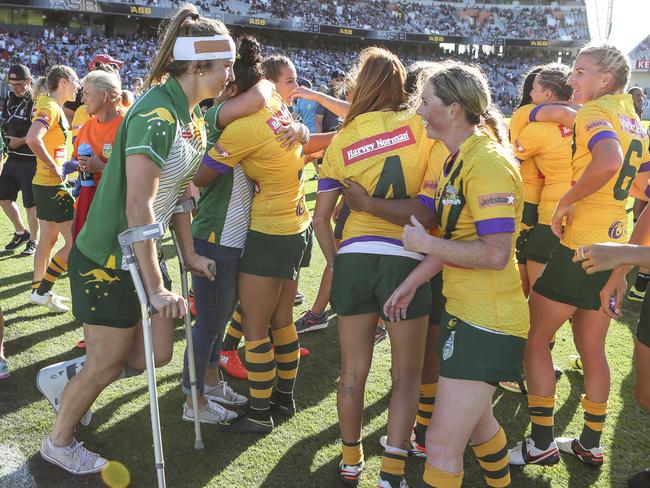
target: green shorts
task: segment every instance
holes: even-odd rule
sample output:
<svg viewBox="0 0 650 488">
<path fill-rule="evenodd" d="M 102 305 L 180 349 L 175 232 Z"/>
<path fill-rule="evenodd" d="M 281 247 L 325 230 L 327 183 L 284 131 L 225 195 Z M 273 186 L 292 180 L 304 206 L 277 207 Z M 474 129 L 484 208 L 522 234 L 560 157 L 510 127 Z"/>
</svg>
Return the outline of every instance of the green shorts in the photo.
<svg viewBox="0 0 650 488">
<path fill-rule="evenodd" d="M 532 232 L 533 232 L 533 228 L 522 228 L 516 240 L 515 248 L 515 252 L 516 258 L 518 263 L 522 264 L 526 264 L 526 253 L 525 253 L 528 241 Z"/>
<path fill-rule="evenodd" d="M 67 185 L 63 184 L 55 186 L 45 186 L 32 184 L 38 219 L 58 223 L 70 221 L 73 219 L 74 204 L 74 200 Z"/>
<path fill-rule="evenodd" d="M 637 335 L 637 340 L 641 343 L 647 347 L 650 347 L 650 293 L 646 293 L 643 303 L 641 312 L 638 324 Z"/>
<path fill-rule="evenodd" d="M 291 280 L 296 280 L 301 267 L 308 267 L 310 262 L 312 249 L 313 233 L 311 225 L 301 233 L 292 235 L 270 235 L 251 230 L 248 231 L 244 252 L 239 263 L 239 272 L 260 276 L 274 277 Z"/>
<path fill-rule="evenodd" d="M 429 323 L 435 325 L 439 325 L 442 314 L 444 310 L 444 297 L 442 293 L 443 286 L 442 271 L 432 277 L 430 281 L 432 300 L 431 312 L 429 318 Z"/>
<path fill-rule="evenodd" d="M 69 264 L 68 273 L 72 297 L 72 314 L 79 320 L 86 324 L 97 325 L 119 328 L 129 328 L 135 326 L 141 318 L 141 308 L 133 282 L 129 271 L 118 269 L 110 269 L 99 265 L 84 255 L 77 247 L 73 246 L 69 258 Z M 171 289 L 171 283 L 163 259 L 160 263 L 164 284 L 167 289 Z"/>
<path fill-rule="evenodd" d="M 411 258 L 400 256 L 357 253 L 344 253 L 337 255 L 335 262 L 332 283 L 331 300 L 332 308 L 338 315 L 347 316 L 369 313 L 379 313 L 384 320 L 388 320 L 383 311 L 384 305 L 393 292 L 420 262 Z M 418 288 L 407 310 L 407 320 L 419 318 L 430 314 L 432 306 L 432 293 L 428 282 Z"/>
<path fill-rule="evenodd" d="M 525 251 L 526 258 L 539 263 L 545 264 L 547 263 L 552 252 L 559 243 L 559 238 L 553 234 L 550 225 L 538 224 L 535 225 L 534 230 L 529 236 Z"/>
<path fill-rule="evenodd" d="M 541 274 L 533 287 L 534 291 L 547 298 L 558 302 L 568 304 L 584 310 L 600 310 L 600 292 L 611 275 L 611 271 L 604 271 L 589 275 L 585 272 L 580 263 L 575 263 L 571 260 L 575 256 L 575 251 L 559 243 L 552 252 L 548 261 Z"/>
<path fill-rule="evenodd" d="M 522 338 L 466 323 L 460 319 L 451 315 L 444 311 L 442 315 L 439 344 L 441 356 L 440 375 L 447 378 L 489 382 L 490 384 L 502 381 L 516 381 L 522 378 L 522 369 L 526 340 Z"/>
</svg>

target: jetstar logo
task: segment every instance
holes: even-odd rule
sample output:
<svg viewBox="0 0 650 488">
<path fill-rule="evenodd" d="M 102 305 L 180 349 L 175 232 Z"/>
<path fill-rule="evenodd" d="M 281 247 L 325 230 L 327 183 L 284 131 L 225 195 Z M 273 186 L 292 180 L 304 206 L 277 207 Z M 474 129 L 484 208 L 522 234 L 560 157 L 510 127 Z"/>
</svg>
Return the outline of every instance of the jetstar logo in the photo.
<svg viewBox="0 0 650 488">
<path fill-rule="evenodd" d="M 416 143 L 414 136 L 409 126 L 404 126 L 393 131 L 375 135 L 357 142 L 352 145 L 343 148 L 342 152 L 344 163 L 346 166 L 374 156 L 398 149 L 407 146 L 412 145 Z"/>
<path fill-rule="evenodd" d="M 495 206 L 513 206 L 515 199 L 513 193 L 492 193 L 494 194 L 481 195 L 478 197 L 479 207 L 484 208 Z"/>
<path fill-rule="evenodd" d="M 571 137 L 573 134 L 573 130 L 564 126 L 560 124 L 558 124 L 559 131 L 562 138 Z"/>
<path fill-rule="evenodd" d="M 276 135 L 283 126 L 292 122 L 291 116 L 286 110 L 282 109 L 277 112 L 270 118 L 266 122 L 267 124 Z"/>
</svg>

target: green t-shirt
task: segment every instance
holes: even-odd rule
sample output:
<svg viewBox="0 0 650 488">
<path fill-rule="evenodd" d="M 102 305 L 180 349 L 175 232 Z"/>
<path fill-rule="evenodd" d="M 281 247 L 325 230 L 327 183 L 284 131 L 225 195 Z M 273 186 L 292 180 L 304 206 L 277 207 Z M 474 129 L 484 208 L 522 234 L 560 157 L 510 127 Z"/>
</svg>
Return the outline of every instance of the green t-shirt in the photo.
<svg viewBox="0 0 650 488">
<path fill-rule="evenodd" d="M 155 220 L 167 226 L 179 199 L 185 191 L 199 165 L 205 151 L 206 137 L 203 118 L 198 107 L 191 114 L 186 96 L 175 78 L 169 77 L 165 83 L 151 88 L 130 108 L 119 127 L 110 157 L 94 198 L 85 224 L 76 241 L 76 245 L 83 254 L 98 264 L 108 268 L 126 268 L 117 238 L 119 234 L 128 228 L 126 213 L 126 156 L 144 153 L 161 169 L 158 188 L 153 204 Z"/>
<path fill-rule="evenodd" d="M 192 233 L 195 238 L 228 247 L 243 249 L 250 222 L 250 213 L 253 195 L 253 182 L 244 173 L 239 164 L 231 172 L 219 175 L 207 186 L 201 190 L 197 213 L 192 223 Z M 218 116 L 223 103 L 209 109 L 205 116 L 206 126 L 208 137 L 207 151 L 211 149 L 221 135 L 222 131 L 218 126 Z"/>
</svg>

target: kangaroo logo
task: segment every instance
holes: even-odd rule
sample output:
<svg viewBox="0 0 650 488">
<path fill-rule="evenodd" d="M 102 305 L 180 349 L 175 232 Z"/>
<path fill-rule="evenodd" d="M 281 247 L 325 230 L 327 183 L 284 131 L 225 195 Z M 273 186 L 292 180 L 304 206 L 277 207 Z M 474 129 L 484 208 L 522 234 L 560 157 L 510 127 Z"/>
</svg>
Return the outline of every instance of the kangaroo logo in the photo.
<svg viewBox="0 0 650 488">
<path fill-rule="evenodd" d="M 110 284 L 115 281 L 122 281 L 116 276 L 111 276 L 105 271 L 101 269 L 93 269 L 86 273 L 80 273 L 79 272 L 80 276 L 86 277 L 91 276 L 94 278 L 87 281 L 83 284 L 96 283 L 106 283 Z"/>
<path fill-rule="evenodd" d="M 67 199 L 70 195 L 64 190 L 58 190 L 53 197 L 52 197 L 49 199 L 60 201 Z"/>
<path fill-rule="evenodd" d="M 168 110 L 162 107 L 158 107 L 148 112 L 143 114 L 138 114 L 142 117 L 147 117 L 154 116 L 148 119 L 149 122 L 159 121 L 163 121 L 173 126 L 176 122 L 175 118 L 171 114 Z"/>
</svg>

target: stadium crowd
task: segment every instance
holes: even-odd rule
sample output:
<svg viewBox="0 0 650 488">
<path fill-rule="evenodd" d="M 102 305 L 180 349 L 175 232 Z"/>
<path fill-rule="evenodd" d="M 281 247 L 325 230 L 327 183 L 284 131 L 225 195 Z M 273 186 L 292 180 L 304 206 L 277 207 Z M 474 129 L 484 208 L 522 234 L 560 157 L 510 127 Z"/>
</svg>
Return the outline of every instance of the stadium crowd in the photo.
<svg viewBox="0 0 650 488">
<path fill-rule="evenodd" d="M 133 89 L 134 80 L 145 78 L 148 68 L 147 60 L 153 57 L 157 42 L 155 37 L 143 35 L 110 38 L 89 33 L 74 33 L 63 30 L 46 29 L 41 38 L 25 32 L 0 32 L 0 79 L 5 80 L 10 65 L 15 62 L 27 65 L 35 76 L 43 76 L 52 65 L 67 64 L 83 76 L 87 71 L 89 62 L 96 52 L 107 52 L 124 63 L 121 74 L 125 87 Z M 516 105 L 518 83 L 522 74 L 533 64 L 546 61 L 538 56 L 534 59 L 528 58 L 490 55 L 480 52 L 474 55 L 445 52 L 431 56 L 415 54 L 412 50 L 402 47 L 402 58 L 407 63 L 423 60 L 435 60 L 452 58 L 481 65 L 490 82 L 495 100 L 504 113 L 510 113 Z M 264 44 L 265 53 L 284 52 L 292 57 L 300 77 L 308 80 L 316 87 L 329 84 L 329 74 L 335 69 L 347 70 L 353 63 L 358 48 L 338 44 L 326 49 L 302 42 L 299 48 L 295 43 L 286 42 L 276 45 Z M 3 81 L 0 95 L 5 95 L 8 87 Z"/>
<path fill-rule="evenodd" d="M 198 441 L 202 423 L 229 435 L 271 433 L 279 420 L 295 416 L 294 389 L 303 354 L 298 335 L 329 326 L 326 304 L 336 313 L 341 357 L 337 396 L 341 457 L 337 471 L 341 484 L 357 487 L 365 467 L 362 433 L 365 387 L 380 329 L 390 338 L 392 386 L 378 488 L 408 488 L 405 471 L 408 456 L 426 458 L 421 483 L 422 488 L 461 488 L 465 451 L 469 443 L 488 487 L 511 487 L 510 465 L 555 465 L 564 453 L 575 461 L 599 468 L 606 458 L 600 441 L 606 422 L 611 380 L 604 346 L 610 320 L 620 318 L 629 264 L 650 265 L 648 247 L 617 245 L 650 243 L 650 213 L 636 206 L 634 231 L 627 232 L 626 199 L 648 200 L 650 149 L 640 118 L 644 91 L 629 87 L 629 58 L 613 45 L 589 44 L 580 51 L 572 66 L 551 61 L 526 70 L 522 62 L 478 55 L 443 61 L 398 55 L 380 47 L 326 52 L 283 46 L 266 51 L 250 34 L 234 40 L 224 25 L 187 4 L 177 10 L 155 47 L 153 39 L 99 39 L 63 32 L 38 39 L 21 34 L 6 38 L 2 53 L 11 90 L 4 105 L 0 202 L 17 229 L 5 250 L 35 245 L 34 272 L 28 301 L 55 313 L 71 312 L 83 325 L 85 355 L 41 368 L 35 384 L 58 414 L 39 451 L 43 459 L 75 475 L 99 473 L 109 462 L 76 439 L 76 425 L 91 423 L 93 402 L 111 383 L 148 372 L 153 441 L 159 484 L 164 472 L 153 370 L 172 361 L 174 320 L 196 315 L 194 328 L 186 320 L 187 344 L 183 364 L 183 421 L 193 422 Z M 554 431 L 557 377 L 550 352 L 556 332 L 569 319 L 579 355 L 574 366 L 584 372 L 584 422 L 580 433 Z M 636 337 L 636 400 L 650 411 L 650 273 L 639 272 L 629 297 L 644 302 Z M 532 430 L 522 439 L 508 439 L 492 401 L 498 386 L 526 396 Z M 315 238 L 325 259 L 319 295 L 309 311 L 296 320 L 293 314 L 301 268 L 309 267 Z M 170 225 L 183 268 L 192 273 L 192 292 L 172 290 L 157 224 Z M 321 158 L 314 214 L 307 207 L 304 166 Z M 310 64 L 322 59 L 315 69 L 325 73 L 333 95 L 310 89 L 304 78 Z M 27 231 L 16 212 L 19 191 L 26 209 L 35 209 L 39 227 Z M 218 370 L 248 379 L 248 396 L 235 392 Z M 56 293 L 66 272 L 71 292 L 72 311 Z M 124 87 L 137 77 L 147 78 L 136 100 Z M 507 127 L 494 101 L 517 107 Z M 10 376 L 10 367 L 3 353 L 0 314 L 0 380 Z M 650 471 L 632 476 L 629 487 L 648 486 Z M 491 83 L 473 61 L 491 66 Z M 233 370 L 242 342 L 245 360 Z M 207 99 L 212 106 L 202 114 L 199 105 Z M 66 179 L 77 172 L 73 191 Z M 144 65 L 143 45 L 152 61 Z M 506 86 L 522 85 L 517 95 Z M 198 208 L 188 205 L 194 192 Z"/>
</svg>

